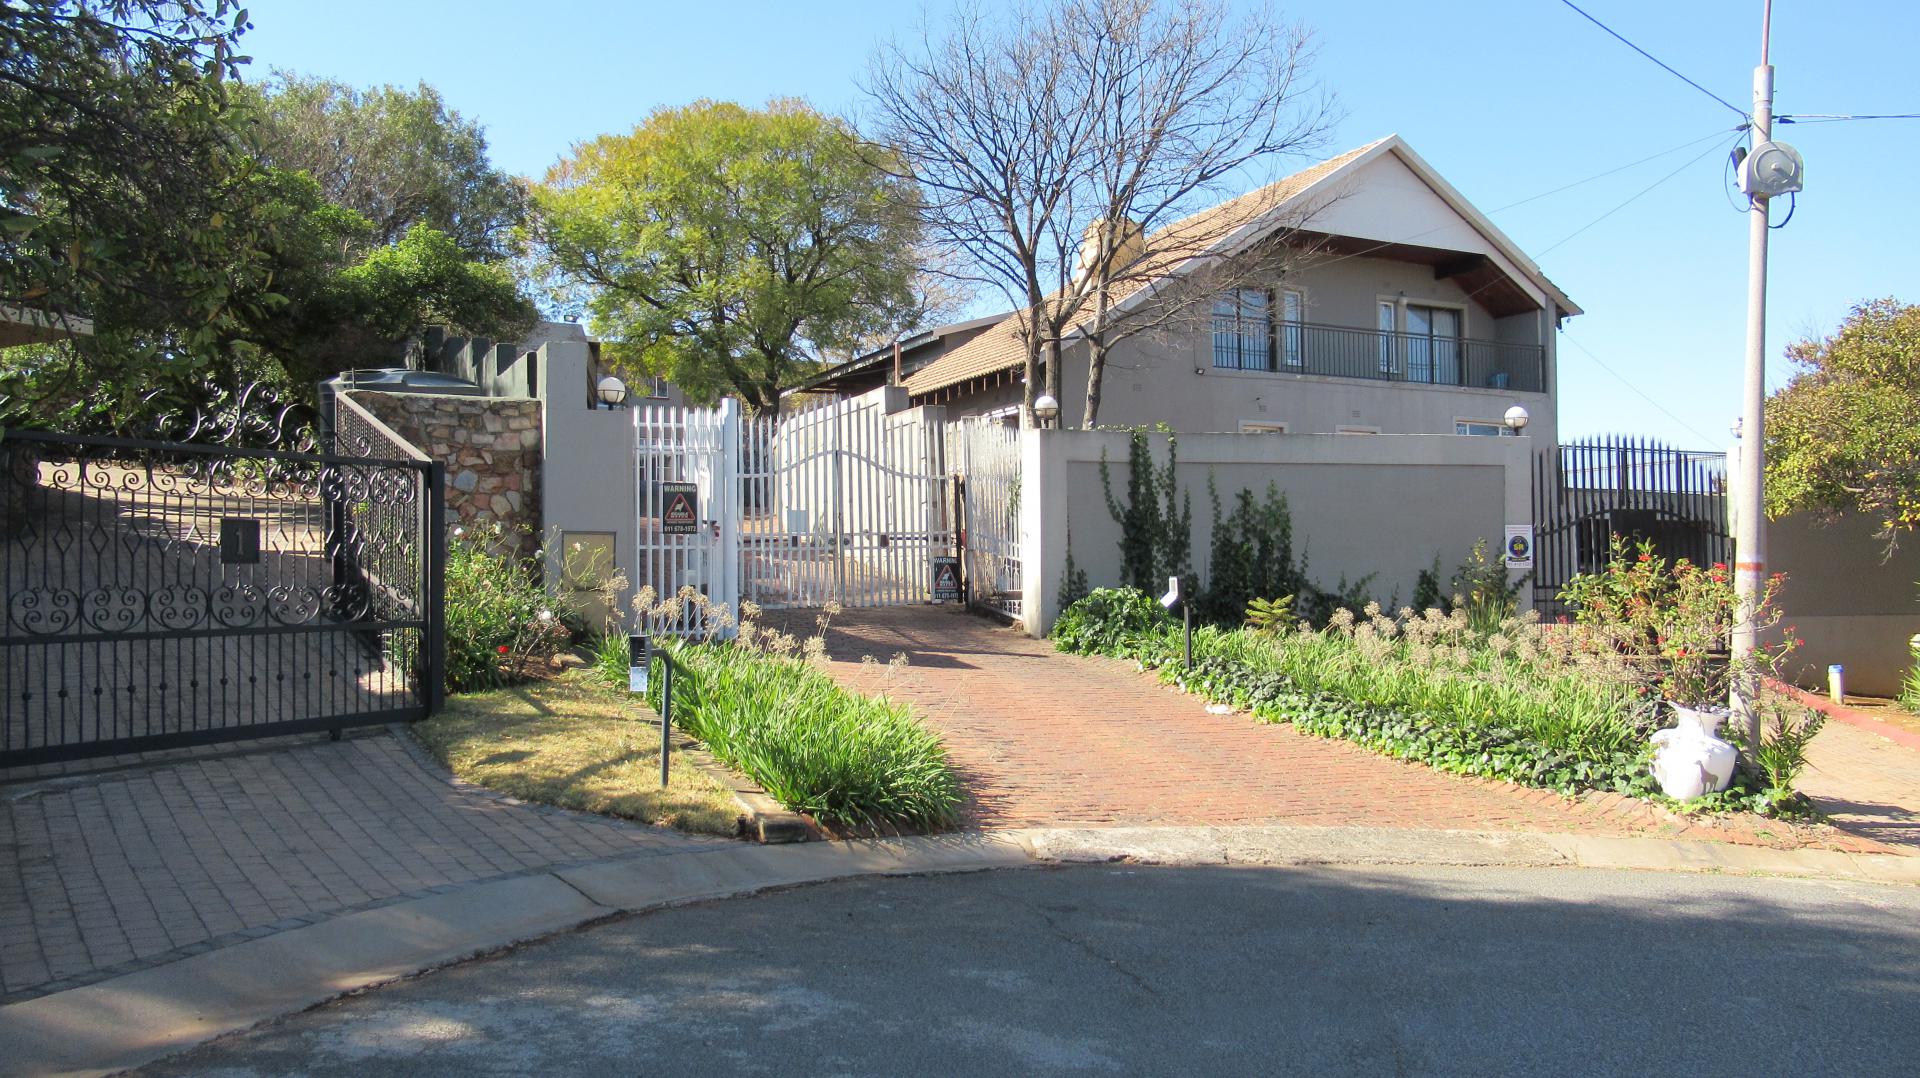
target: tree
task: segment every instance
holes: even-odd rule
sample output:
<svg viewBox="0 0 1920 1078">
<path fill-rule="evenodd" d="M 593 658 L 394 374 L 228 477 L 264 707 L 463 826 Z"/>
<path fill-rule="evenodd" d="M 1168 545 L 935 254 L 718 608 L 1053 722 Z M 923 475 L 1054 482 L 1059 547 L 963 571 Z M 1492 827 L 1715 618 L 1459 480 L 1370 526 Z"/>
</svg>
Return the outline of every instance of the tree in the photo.
<svg viewBox="0 0 1920 1078">
<path fill-rule="evenodd" d="M 657 111 L 630 134 L 603 136 L 576 148 L 536 192 L 538 242 L 559 278 L 584 287 L 595 328 L 610 340 L 606 353 L 620 364 L 663 374 L 698 401 L 733 392 L 754 409 L 777 414 L 783 392 L 816 366 L 820 353 L 913 318 L 917 196 L 911 185 L 876 167 L 846 126 L 796 101 L 777 100 L 761 111 L 710 101 Z"/>
<path fill-rule="evenodd" d="M 485 263 L 513 255 L 515 229 L 523 222 L 528 202 L 522 183 L 491 165 L 485 135 L 480 125 L 447 108 L 438 90 L 424 83 L 411 91 L 389 85 L 362 91 L 333 80 L 277 72 L 271 83 L 251 93 L 257 113 L 256 138 L 263 161 L 277 169 L 308 173 L 328 202 L 356 211 L 371 223 L 376 244 L 395 244 L 417 225 L 426 225 L 450 237 L 464 256 Z"/>
<path fill-rule="evenodd" d="M 1255 169 L 1318 144 L 1330 121 L 1330 105 L 1303 78 L 1311 56 L 1305 31 L 1279 27 L 1264 12 L 1235 23 L 1214 0 L 1063 0 L 1042 14 L 995 27 L 971 9 L 957 15 L 939 41 L 925 35 L 914 49 L 887 46 L 873 63 L 866 87 L 879 112 L 878 141 L 894 147 L 927 192 L 929 231 L 962 257 L 972 280 L 1000 290 L 1021 314 L 1028 416 L 1039 391 L 1061 398 L 1061 342 L 1079 336 L 1089 344 L 1090 375 L 1083 421 L 1096 423 L 1107 352 L 1119 339 L 1194 317 L 1196 290 L 1148 288 L 1171 270 L 1216 250 L 1273 207 L 1274 198 L 1235 199 L 1229 213 L 1198 214 Z M 1286 254 L 1285 243 L 1271 242 L 1208 269 L 1212 289 L 1274 272 L 1266 257 Z"/>
<path fill-rule="evenodd" d="M 1890 540 L 1920 525 L 1920 393 L 1920 309 L 1886 297 L 1856 306 L 1832 337 L 1797 341 L 1786 353 L 1796 369 L 1790 381 L 1769 398 L 1766 411 L 1767 509 L 1771 517 L 1802 510 L 1830 513 L 1854 510 L 1879 517 Z"/>
<path fill-rule="evenodd" d="M 212 338 L 232 313 L 231 297 L 258 269 L 234 253 L 251 250 L 263 226 L 244 197 L 249 164 L 234 125 L 228 82 L 244 60 L 234 49 L 248 23 L 227 1 L 162 3 L 157 0 L 11 0 L 0 7 L 0 302 L 37 308 L 60 317 L 87 317 L 107 334 L 119 328 L 173 326 L 188 344 Z"/>
</svg>

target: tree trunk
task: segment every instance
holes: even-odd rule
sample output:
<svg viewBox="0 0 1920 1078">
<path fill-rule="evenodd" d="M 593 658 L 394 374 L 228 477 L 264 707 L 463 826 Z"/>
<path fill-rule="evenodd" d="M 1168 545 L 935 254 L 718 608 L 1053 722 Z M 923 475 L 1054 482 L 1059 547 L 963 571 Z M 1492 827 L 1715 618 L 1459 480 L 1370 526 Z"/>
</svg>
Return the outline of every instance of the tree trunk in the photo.
<svg viewBox="0 0 1920 1078">
<path fill-rule="evenodd" d="M 1109 297 L 1108 289 L 1102 284 L 1097 293 L 1093 326 L 1095 330 L 1088 336 L 1089 352 L 1089 370 L 1083 418 L 1083 427 L 1090 430 L 1096 425 L 1101 398 L 1104 369 L 1109 347 L 1106 341 L 1105 328 Z"/>
<path fill-rule="evenodd" d="M 1044 374 L 1045 392 L 1052 397 L 1058 406 L 1062 396 L 1061 355 L 1061 343 L 1056 329 L 1054 336 L 1046 342 L 1046 358 Z"/>
</svg>

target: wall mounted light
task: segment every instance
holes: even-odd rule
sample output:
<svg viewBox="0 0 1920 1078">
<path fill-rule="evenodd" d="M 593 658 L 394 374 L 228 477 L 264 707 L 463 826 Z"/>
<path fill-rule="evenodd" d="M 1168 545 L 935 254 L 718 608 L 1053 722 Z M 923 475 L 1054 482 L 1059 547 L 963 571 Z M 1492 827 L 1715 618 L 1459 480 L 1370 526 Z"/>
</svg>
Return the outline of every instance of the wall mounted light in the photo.
<svg viewBox="0 0 1920 1078">
<path fill-rule="evenodd" d="M 1516 404 L 1505 411 L 1504 418 L 1505 425 L 1517 434 L 1523 431 L 1530 422 L 1530 416 L 1528 412 L 1523 406 Z"/>
</svg>

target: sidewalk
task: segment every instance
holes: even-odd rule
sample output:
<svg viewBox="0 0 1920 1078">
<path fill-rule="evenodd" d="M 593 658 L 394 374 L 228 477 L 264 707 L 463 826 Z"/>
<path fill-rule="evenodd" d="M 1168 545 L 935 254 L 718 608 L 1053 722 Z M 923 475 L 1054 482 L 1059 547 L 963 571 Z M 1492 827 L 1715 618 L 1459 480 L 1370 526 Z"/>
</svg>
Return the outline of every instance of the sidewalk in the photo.
<svg viewBox="0 0 1920 1078">
<path fill-rule="evenodd" d="M 675 853 L 729 844 L 638 824 L 522 804 L 453 779 L 403 735 L 377 730 L 334 743 L 315 736 L 261 750 L 205 754 L 130 769 L 0 785 L 0 1003 L 22 1000 L 362 910 L 480 881 L 626 855 Z"/>
</svg>

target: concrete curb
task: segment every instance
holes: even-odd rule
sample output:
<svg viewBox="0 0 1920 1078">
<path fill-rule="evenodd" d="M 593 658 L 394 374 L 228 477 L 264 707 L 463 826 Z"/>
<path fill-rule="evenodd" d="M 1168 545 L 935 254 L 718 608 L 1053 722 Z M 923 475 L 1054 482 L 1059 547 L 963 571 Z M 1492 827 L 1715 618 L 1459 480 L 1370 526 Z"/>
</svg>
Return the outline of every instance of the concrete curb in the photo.
<svg viewBox="0 0 1920 1078">
<path fill-rule="evenodd" d="M 1920 735 L 1859 710 L 1834 703 L 1828 698 L 1792 685 L 1776 682 L 1777 686 L 1803 704 L 1821 712 L 1831 719 L 1862 729 L 1911 749 L 1920 749 Z"/>
<path fill-rule="evenodd" d="M 1297 865 L 1401 865 L 1566 867 L 1750 874 L 1845 879 L 1888 884 L 1920 884 L 1920 857 L 1819 850 L 1779 850 L 1706 841 L 1520 832 L 1389 829 L 1334 827 L 1253 826 L 1200 828 L 1046 828 L 1018 833 L 1037 859 L 1058 862 L 1128 861 L 1152 864 L 1274 866 Z"/>
<path fill-rule="evenodd" d="M 784 846 L 724 846 L 680 854 L 640 856 L 494 881 L 336 918 L 182 959 L 176 962 L 0 1008 L 0 1056 L 9 1075 L 97 1075 L 136 1067 L 204 1042 L 360 990 L 617 915 L 782 887 L 859 876 L 940 873 L 1011 867 L 1030 864 L 1027 849 L 1017 840 L 991 834 Z"/>
</svg>

